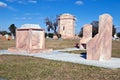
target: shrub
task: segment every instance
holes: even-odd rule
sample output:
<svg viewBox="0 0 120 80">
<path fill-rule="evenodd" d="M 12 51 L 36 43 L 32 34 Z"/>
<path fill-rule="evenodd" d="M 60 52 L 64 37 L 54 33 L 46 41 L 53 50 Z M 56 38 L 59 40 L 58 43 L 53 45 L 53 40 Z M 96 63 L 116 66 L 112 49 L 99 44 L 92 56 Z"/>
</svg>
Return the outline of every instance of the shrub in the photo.
<svg viewBox="0 0 120 80">
<path fill-rule="evenodd" d="M 117 34 L 117 38 L 118 36 L 120 39 L 120 32 L 118 32 Z"/>
<path fill-rule="evenodd" d="M 61 38 L 61 34 L 57 34 L 57 37 L 60 38 Z"/>
<path fill-rule="evenodd" d="M 48 36 L 49 38 L 53 38 L 54 34 L 52 33 L 48 33 Z"/>
<path fill-rule="evenodd" d="M 46 34 L 45 32 L 45 39 L 48 35 L 47 32 Z"/>
</svg>

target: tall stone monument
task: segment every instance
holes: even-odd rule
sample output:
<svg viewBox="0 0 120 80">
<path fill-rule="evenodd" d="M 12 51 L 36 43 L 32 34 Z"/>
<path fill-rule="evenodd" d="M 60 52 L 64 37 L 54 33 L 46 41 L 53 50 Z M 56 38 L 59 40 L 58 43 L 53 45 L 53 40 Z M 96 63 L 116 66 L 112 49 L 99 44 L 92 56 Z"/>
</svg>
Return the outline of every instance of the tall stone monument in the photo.
<svg viewBox="0 0 120 80">
<path fill-rule="evenodd" d="M 14 51 L 19 51 L 17 52 L 21 51 L 25 51 L 29 53 L 44 52 L 48 51 L 47 52 L 52 51 L 52 49 L 46 49 L 45 46 L 45 31 L 38 26 L 40 25 L 32 24 L 26 24 L 22 25 L 22 27 L 18 29 L 16 29 L 16 48 L 10 48 L 7 50 Z"/>
<path fill-rule="evenodd" d="M 100 16 L 99 19 L 99 31 L 97 35 L 88 42 L 87 47 L 87 59 L 90 60 L 100 60 L 98 61 L 106 60 L 110 60 L 111 59 L 112 45 L 112 17 L 108 14 L 104 14 Z"/>
<path fill-rule="evenodd" d="M 64 39 L 69 39 L 74 38 L 75 34 L 75 17 L 73 15 L 69 14 L 62 14 L 58 19 L 58 27 L 59 25 L 58 33 L 62 35 L 60 36 Z"/>
<path fill-rule="evenodd" d="M 92 37 L 92 25 L 88 24 L 86 24 L 85 26 L 84 24 L 83 31 L 83 36 L 80 41 L 79 47 L 81 48 L 79 49 L 86 49 L 86 46 L 88 42 Z"/>
</svg>

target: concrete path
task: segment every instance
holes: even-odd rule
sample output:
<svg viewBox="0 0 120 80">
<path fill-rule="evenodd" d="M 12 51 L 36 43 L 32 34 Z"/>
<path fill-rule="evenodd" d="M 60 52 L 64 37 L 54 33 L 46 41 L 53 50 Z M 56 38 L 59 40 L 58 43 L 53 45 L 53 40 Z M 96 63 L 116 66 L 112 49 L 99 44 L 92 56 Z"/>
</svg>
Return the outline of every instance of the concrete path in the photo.
<svg viewBox="0 0 120 80">
<path fill-rule="evenodd" d="M 22 52 L 23 53 L 18 53 L 10 52 L 6 50 L 0 50 L 0 55 L 4 54 L 17 55 L 31 56 L 43 58 L 48 59 L 54 60 L 63 61 L 69 62 L 82 64 L 96 66 L 98 67 L 111 68 L 111 69 L 120 68 L 120 58 L 113 58 L 112 56 L 112 59 L 108 61 L 101 61 L 87 60 L 85 58 L 85 54 L 74 54 L 62 52 L 59 51 L 65 51 L 76 50 L 80 50 L 76 48 L 66 48 L 68 49 L 58 50 L 54 50 L 53 52 L 47 53 L 40 53 L 30 54 Z"/>
</svg>

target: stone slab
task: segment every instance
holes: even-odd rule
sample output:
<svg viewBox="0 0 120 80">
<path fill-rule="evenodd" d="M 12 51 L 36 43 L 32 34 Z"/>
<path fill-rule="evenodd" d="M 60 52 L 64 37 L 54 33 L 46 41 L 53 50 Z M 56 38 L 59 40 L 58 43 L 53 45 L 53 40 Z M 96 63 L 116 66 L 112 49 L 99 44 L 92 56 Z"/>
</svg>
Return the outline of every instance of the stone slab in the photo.
<svg viewBox="0 0 120 80">
<path fill-rule="evenodd" d="M 80 49 L 86 49 L 86 47 L 87 43 L 91 40 L 89 39 L 92 39 L 92 25 L 88 24 L 85 24 L 83 28 L 83 36 L 80 40 L 79 47 L 80 45 Z"/>
<path fill-rule="evenodd" d="M 87 59 L 90 60 L 100 60 L 98 61 L 103 60 L 110 60 L 111 59 L 112 47 L 112 24 L 113 26 L 112 17 L 108 14 L 102 14 L 104 15 L 100 15 L 99 20 L 99 30 L 97 35 L 95 35 L 95 37 L 90 40 L 87 44 Z"/>
<path fill-rule="evenodd" d="M 29 53 L 39 53 L 52 52 L 54 50 L 52 49 L 46 49 L 48 48 L 41 49 L 37 49 L 27 50 L 19 48 L 12 47 L 7 49 L 9 50 L 7 51 L 13 52 L 17 52 L 22 53 L 20 52 Z"/>
</svg>

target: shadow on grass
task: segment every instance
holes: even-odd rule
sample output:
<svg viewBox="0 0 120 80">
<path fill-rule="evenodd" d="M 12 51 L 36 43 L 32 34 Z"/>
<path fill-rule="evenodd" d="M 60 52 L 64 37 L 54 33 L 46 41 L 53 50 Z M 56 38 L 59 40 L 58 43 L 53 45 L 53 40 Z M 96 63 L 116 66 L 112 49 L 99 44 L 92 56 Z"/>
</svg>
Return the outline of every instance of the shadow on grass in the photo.
<svg viewBox="0 0 120 80">
<path fill-rule="evenodd" d="M 87 56 L 87 54 L 85 52 L 84 53 L 80 53 L 80 57 L 84 58 L 85 60 Z"/>
</svg>

